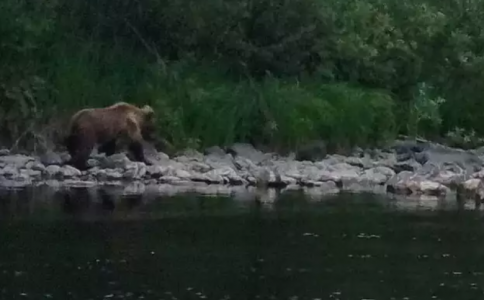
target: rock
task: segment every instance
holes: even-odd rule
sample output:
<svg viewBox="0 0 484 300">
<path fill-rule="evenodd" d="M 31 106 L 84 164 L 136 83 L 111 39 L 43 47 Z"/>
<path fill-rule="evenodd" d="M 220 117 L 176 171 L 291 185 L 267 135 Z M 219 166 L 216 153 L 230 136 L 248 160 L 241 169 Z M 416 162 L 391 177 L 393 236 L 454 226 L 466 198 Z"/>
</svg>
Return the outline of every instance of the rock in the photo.
<svg viewBox="0 0 484 300">
<path fill-rule="evenodd" d="M 45 165 L 40 162 L 36 161 L 29 161 L 25 166 L 26 169 L 30 169 L 38 171 L 44 172 L 45 168 L 46 168 Z"/>
<path fill-rule="evenodd" d="M 456 187 L 466 180 L 466 176 L 463 174 L 458 174 L 454 172 L 446 170 L 443 170 L 433 177 L 432 180 L 448 187 Z"/>
<path fill-rule="evenodd" d="M 87 160 L 87 164 L 90 168 L 97 167 L 101 165 L 101 162 L 97 159 L 95 159 L 91 158 Z"/>
<path fill-rule="evenodd" d="M 122 179 L 123 177 L 123 169 L 119 168 L 114 168 L 116 169 L 107 169 L 105 170 L 106 178 L 109 180 L 113 180 Z"/>
<path fill-rule="evenodd" d="M 209 183 L 211 182 L 211 178 L 210 178 L 205 174 L 204 174 L 197 172 L 193 172 L 190 179 L 195 182 L 200 182 Z M 220 179 L 223 181 L 223 178 Z"/>
<path fill-rule="evenodd" d="M 191 149 L 186 149 L 180 153 L 174 159 L 175 161 L 184 163 L 188 162 L 197 161 L 203 161 L 204 157 L 203 154 L 195 150 Z"/>
<path fill-rule="evenodd" d="M 388 180 L 387 185 L 387 192 L 397 194 L 409 194 L 410 192 L 407 185 L 408 180 L 410 180 L 414 174 L 410 171 L 403 171 L 399 173 L 398 173 Z"/>
<path fill-rule="evenodd" d="M 191 181 L 181 179 L 177 177 L 173 176 L 164 176 L 159 179 L 159 182 L 164 183 L 166 183 L 176 185 L 184 185 L 184 184 L 188 185 L 190 182 Z"/>
<path fill-rule="evenodd" d="M 31 161 L 36 161 L 33 157 L 20 154 L 15 154 L 17 155 L 0 156 L 0 164 L 5 165 L 11 165 L 15 168 L 17 169 L 24 168 L 27 163 Z"/>
<path fill-rule="evenodd" d="M 340 190 L 335 182 L 330 181 L 326 182 L 314 181 L 307 181 L 302 184 L 306 188 L 313 188 L 317 189 L 317 193 L 320 194 L 336 194 L 340 192 Z"/>
<path fill-rule="evenodd" d="M 0 175 L 0 187 L 5 188 L 12 189 L 19 188 L 23 188 L 32 185 L 32 184 L 31 180 L 16 180 L 6 179 L 5 177 L 1 177 Z"/>
<path fill-rule="evenodd" d="M 320 171 L 319 181 L 330 181 L 339 182 L 344 179 L 355 179 L 360 177 L 360 169 L 352 166 L 346 163 L 338 163 L 328 167 L 328 170 Z"/>
<path fill-rule="evenodd" d="M 437 165 L 441 165 L 444 163 L 449 163 L 458 165 L 470 172 L 480 170 L 483 166 L 483 162 L 476 153 L 479 151 L 466 151 L 461 149 L 453 148 L 423 140 L 405 140 L 403 141 L 396 141 L 393 148 L 399 156 L 400 155 L 407 154 L 407 158 L 415 161 L 421 164 L 424 164 L 429 162 Z"/>
<path fill-rule="evenodd" d="M 237 169 L 234 163 L 234 161 L 233 157 L 229 154 L 226 155 L 222 157 L 212 155 L 205 157 L 204 162 L 207 166 L 209 166 L 211 170 L 214 169 L 229 167 L 233 169 Z"/>
<path fill-rule="evenodd" d="M 397 159 L 397 155 L 394 153 L 391 153 L 383 155 L 382 156 L 377 159 L 379 160 L 373 161 L 373 166 L 378 166 L 387 167 L 393 169 L 395 164 L 398 162 Z"/>
<path fill-rule="evenodd" d="M 62 174 L 61 167 L 57 165 L 50 165 L 45 168 L 45 172 L 49 178 L 52 178 L 58 176 L 60 174 Z"/>
<path fill-rule="evenodd" d="M 280 175 L 285 177 L 292 178 L 297 181 L 299 181 L 303 178 L 302 171 L 301 172 L 299 168 L 297 163 L 290 162 L 286 164 L 282 164 L 282 166 L 276 166 L 275 169 L 282 175 Z"/>
<path fill-rule="evenodd" d="M 12 177 L 12 179 L 24 181 L 26 180 L 31 181 L 31 177 L 26 169 L 22 169 L 15 175 L 17 176 Z"/>
<path fill-rule="evenodd" d="M 64 165 L 60 170 L 60 171 L 65 178 L 70 178 L 77 177 L 81 176 L 81 171 L 69 165 Z"/>
<path fill-rule="evenodd" d="M 191 179 L 192 175 L 191 173 L 185 170 L 181 169 L 174 169 L 172 173 L 173 175 L 174 176 L 179 178 L 183 180 L 187 180 L 187 181 Z"/>
<path fill-rule="evenodd" d="M 324 167 L 342 163 L 344 163 L 348 165 L 350 165 L 345 162 L 347 158 L 347 157 L 338 154 L 334 154 L 332 155 L 328 155 L 326 158 L 319 162 L 315 162 L 314 164 L 316 165 L 323 164 Z"/>
<path fill-rule="evenodd" d="M 0 171 L 0 176 L 2 176 L 7 177 L 7 178 L 16 176 L 18 173 L 19 172 L 17 168 L 12 165 L 7 165 L 2 169 Z"/>
<path fill-rule="evenodd" d="M 475 149 L 471 150 L 470 151 L 470 152 L 476 155 L 480 156 L 484 156 L 484 146 L 482 146 Z"/>
<path fill-rule="evenodd" d="M 385 191 L 385 189 L 382 184 L 376 181 L 367 178 L 361 177 L 363 178 L 350 178 L 346 179 L 346 178 L 342 179 L 341 182 L 342 190 L 352 192 L 373 192 L 377 193 Z"/>
<path fill-rule="evenodd" d="M 403 171 L 409 171 L 414 172 L 423 166 L 419 164 L 419 163 L 412 159 L 409 159 L 409 160 L 398 162 L 392 166 L 393 170 L 397 173 L 399 173 Z"/>
<path fill-rule="evenodd" d="M 59 165 L 59 166 L 63 164 L 63 160 L 60 155 L 60 154 L 57 153 L 52 151 L 48 151 L 39 156 L 39 159 L 42 164 L 46 166 L 53 165 Z"/>
<path fill-rule="evenodd" d="M 168 168 L 160 166 L 154 165 L 150 166 L 147 166 L 146 170 L 146 174 L 151 178 L 155 178 L 155 179 L 159 178 L 167 173 Z"/>
<path fill-rule="evenodd" d="M 382 174 L 386 176 L 388 180 L 394 176 L 395 176 L 396 173 L 391 168 L 383 166 L 378 166 L 371 169 L 369 169 L 369 171 L 373 171 L 376 174 Z"/>
<path fill-rule="evenodd" d="M 8 149 L 7 149 L 3 148 L 5 149 L 0 149 L 0 156 L 8 156 L 10 154 L 10 150 Z"/>
<path fill-rule="evenodd" d="M 114 187 L 120 187 L 125 186 L 125 184 L 124 182 L 120 180 L 112 179 L 113 180 L 103 182 L 103 186 Z"/>
<path fill-rule="evenodd" d="M 323 191 L 324 191 L 325 194 L 335 194 L 339 193 L 340 190 L 339 189 L 335 182 L 321 182 L 320 186 L 319 184 L 319 189 Z"/>
<path fill-rule="evenodd" d="M 476 201 L 481 202 L 484 198 L 484 183 L 482 179 L 478 178 L 471 178 L 460 184 L 457 189 L 457 199 L 459 202 L 464 201 L 468 199 L 472 199 Z"/>
<path fill-rule="evenodd" d="M 426 195 L 437 198 L 448 193 L 451 188 L 462 189 L 469 179 L 484 180 L 484 170 L 477 151 L 466 151 L 423 141 L 397 145 L 394 151 L 355 148 L 350 157 L 334 154 L 329 156 L 324 150 L 324 142 L 314 142 L 313 146 L 321 147 L 310 160 L 295 160 L 301 157 L 301 153 L 285 157 L 271 153 L 263 153 L 250 145 L 239 143 L 227 148 L 227 152 L 216 146 L 205 149 L 203 154 L 195 150 L 186 149 L 173 159 L 156 150 L 152 153 L 158 163 L 150 165 L 129 160 L 125 153 L 118 153 L 108 157 L 103 154 L 93 154 L 88 161 L 90 168 L 82 172 L 61 162 L 65 159 L 60 153 L 48 152 L 37 160 L 33 157 L 21 154 L 0 156 L 0 179 L 6 182 L 21 181 L 43 184 L 48 180 L 62 184 L 80 186 L 85 181 L 88 186 L 96 185 L 125 186 L 130 183 L 147 183 L 157 186 L 165 182 L 167 186 L 182 186 L 188 190 L 192 190 L 194 186 L 205 185 L 214 186 L 257 185 L 256 189 L 270 191 L 272 187 L 299 189 L 311 187 L 317 190 L 362 192 L 367 191 L 379 193 L 383 192 L 418 195 Z M 261 189 L 257 187 L 266 187 L 269 189 Z"/>
<path fill-rule="evenodd" d="M 414 180 L 416 181 L 411 181 L 407 183 L 407 185 L 410 190 L 413 194 L 421 194 L 435 196 L 441 196 L 446 194 L 449 190 L 447 187 L 437 182 L 432 181 L 428 180 Z"/>
<path fill-rule="evenodd" d="M 437 176 L 441 170 L 441 168 L 437 165 L 434 164 L 430 162 L 428 162 L 420 168 L 416 170 L 415 171 L 414 173 L 422 178 L 433 178 Z"/>
<path fill-rule="evenodd" d="M 164 153 L 157 150 L 153 144 L 145 141 L 144 143 L 143 141 L 143 153 L 145 157 L 148 161 L 154 165 L 155 164 L 159 164 L 164 162 L 170 159 L 168 155 Z"/>
<path fill-rule="evenodd" d="M 100 181 L 108 180 L 107 179 L 107 177 L 106 170 L 98 168 L 99 167 L 95 167 L 91 169 L 90 168 L 88 175 L 90 178 L 91 176 L 93 177 Z"/>
<path fill-rule="evenodd" d="M 44 185 L 46 185 L 52 188 L 56 188 L 57 189 L 61 187 L 61 182 L 60 184 L 59 180 L 53 179 L 49 179 L 41 183 Z"/>
<path fill-rule="evenodd" d="M 396 174 L 393 170 L 387 167 L 379 166 L 380 167 L 375 167 L 364 171 L 361 177 L 375 184 L 383 184 L 385 183 Z"/>
<path fill-rule="evenodd" d="M 366 154 L 364 149 L 358 146 L 355 146 L 352 150 L 350 156 L 351 157 L 361 158 L 365 156 L 365 154 Z"/>
<path fill-rule="evenodd" d="M 480 179 L 476 178 L 472 178 L 462 183 L 462 186 L 467 190 L 475 190 L 479 188 L 480 186 L 484 186 L 483 181 Z"/>
<path fill-rule="evenodd" d="M 221 147 L 217 146 L 211 146 L 213 147 L 206 148 L 204 151 L 204 155 L 208 156 L 211 155 L 218 156 L 222 157 L 226 155 L 226 153 Z"/>
<path fill-rule="evenodd" d="M 245 180 L 237 174 L 235 172 L 235 174 L 227 176 L 226 177 L 226 178 L 230 184 L 234 186 L 238 185 L 242 185 L 247 183 L 247 181 Z"/>
<path fill-rule="evenodd" d="M 471 178 L 476 178 L 483 179 L 484 177 L 484 169 L 482 170 L 481 170 L 472 174 L 471 173 Z"/>
<path fill-rule="evenodd" d="M 217 173 L 213 171 L 211 171 L 204 174 L 202 174 L 207 180 L 207 181 L 211 183 L 222 184 L 225 182 L 224 179 L 224 177 Z M 195 176 L 194 178 L 196 178 Z"/>
<path fill-rule="evenodd" d="M 123 191 L 123 195 L 139 195 L 144 193 L 146 189 L 146 187 L 144 183 L 138 182 L 132 182 L 130 183 L 124 187 Z"/>
<path fill-rule="evenodd" d="M 206 163 L 200 162 L 196 161 L 198 162 L 193 162 L 188 165 L 190 169 L 191 170 L 200 173 L 204 173 L 209 171 L 213 169 L 208 165 Z"/>
<path fill-rule="evenodd" d="M 414 157 L 413 153 L 409 152 L 404 152 L 406 153 L 397 153 L 396 156 L 396 160 L 397 162 L 401 162 L 405 161 L 412 160 Z"/>
<path fill-rule="evenodd" d="M 432 144 L 426 151 L 428 155 L 428 159 L 427 163 L 432 163 L 439 166 L 446 165 L 454 165 L 458 166 L 467 171 L 465 172 L 472 173 L 481 170 L 483 165 L 483 161 L 476 155 L 470 151 L 466 151 L 459 149 L 455 149 L 435 144 Z"/>
<path fill-rule="evenodd" d="M 391 148 L 398 154 L 413 153 L 411 154 L 421 152 L 428 148 L 428 144 L 426 141 L 418 140 L 406 139 L 408 140 L 399 140 L 395 141 Z"/>
<path fill-rule="evenodd" d="M 253 177 L 255 178 L 255 182 L 257 186 L 262 187 L 268 187 L 269 183 L 271 179 L 271 173 L 269 169 L 267 168 L 260 168 L 253 173 Z"/>
<path fill-rule="evenodd" d="M 359 168 L 369 168 L 374 164 L 368 156 L 358 157 L 354 157 L 350 156 L 345 159 L 344 162 L 352 166 L 355 166 Z"/>
<path fill-rule="evenodd" d="M 83 187 L 93 187 L 97 185 L 98 184 L 94 181 L 83 180 L 75 179 L 67 179 L 63 181 L 63 185 L 67 186 L 68 187 L 78 187 L 76 188 Z"/>
<path fill-rule="evenodd" d="M 326 158 L 327 154 L 326 142 L 319 140 L 315 141 L 313 141 L 303 146 L 297 151 L 296 152 L 295 159 L 299 161 L 310 161 L 314 162 L 316 161 L 320 161 Z"/>
<path fill-rule="evenodd" d="M 63 152 L 59 154 L 64 164 L 70 160 L 71 158 L 70 154 L 66 151 L 64 152 Z"/>
<path fill-rule="evenodd" d="M 437 182 L 425 179 L 424 177 L 420 176 L 409 171 L 402 171 L 396 175 L 387 182 L 387 192 L 398 194 L 415 194 L 419 195 L 421 194 L 435 196 L 441 196 L 446 194 L 449 192 L 449 188 Z"/>
<path fill-rule="evenodd" d="M 147 172 L 147 168 L 145 164 L 140 162 L 133 162 L 135 163 L 130 163 L 126 168 L 123 174 L 123 177 L 129 179 L 140 179 L 144 177 Z"/>
<path fill-rule="evenodd" d="M 429 161 L 430 154 L 427 152 L 421 152 L 419 153 L 415 153 L 413 157 L 416 162 L 422 165 L 423 165 Z"/>
<path fill-rule="evenodd" d="M 250 178 L 245 177 L 246 183 L 254 184 L 259 187 L 276 187 L 278 188 L 287 186 L 289 184 L 298 182 L 294 178 L 288 177 L 280 174 L 278 170 L 267 167 L 259 167 L 251 173 Z M 243 184 L 245 182 L 239 182 L 239 184 Z"/>
<path fill-rule="evenodd" d="M 352 171 L 357 172 L 361 169 L 360 168 L 353 166 L 345 162 L 338 162 L 327 166 L 327 169 L 337 171 Z"/>
<path fill-rule="evenodd" d="M 226 166 L 224 167 L 218 168 L 205 173 L 204 174 L 208 179 L 209 177 L 210 182 L 225 183 L 241 184 L 243 181 L 242 179 L 233 168 Z"/>
<path fill-rule="evenodd" d="M 238 156 L 234 158 L 233 163 L 233 164 L 237 170 L 246 170 L 250 172 L 254 172 L 259 169 L 260 168 L 249 159 L 242 157 L 240 157 Z"/>
<path fill-rule="evenodd" d="M 281 187 L 285 187 L 293 185 L 297 185 L 298 180 L 295 179 L 291 177 L 286 177 L 288 176 L 281 175 L 280 178 L 280 182 L 275 182 L 271 184 Z"/>
<path fill-rule="evenodd" d="M 232 154 L 235 158 L 237 156 L 244 157 L 250 160 L 255 164 L 257 165 L 264 161 L 266 158 L 265 154 L 264 154 L 260 151 L 254 148 L 252 145 L 244 143 L 237 143 L 227 148 L 227 153 L 228 153 Z"/>
<path fill-rule="evenodd" d="M 107 157 L 101 157 L 100 164 L 102 168 L 111 169 L 119 168 L 121 169 L 125 169 L 131 162 L 127 156 L 123 153 L 116 153 L 112 155 Z"/>
<path fill-rule="evenodd" d="M 33 169 L 25 169 L 26 174 L 30 177 L 34 179 L 38 179 L 42 178 L 42 171 Z"/>
</svg>

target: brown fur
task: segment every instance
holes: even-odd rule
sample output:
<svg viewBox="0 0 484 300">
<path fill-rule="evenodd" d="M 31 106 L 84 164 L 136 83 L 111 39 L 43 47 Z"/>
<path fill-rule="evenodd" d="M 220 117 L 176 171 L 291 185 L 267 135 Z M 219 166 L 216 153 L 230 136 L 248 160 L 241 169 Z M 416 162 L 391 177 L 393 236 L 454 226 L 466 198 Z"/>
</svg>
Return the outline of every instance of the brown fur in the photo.
<svg viewBox="0 0 484 300">
<path fill-rule="evenodd" d="M 93 148 L 99 144 L 99 152 L 103 152 L 107 155 L 111 155 L 115 153 L 116 143 L 121 140 L 128 143 L 128 148 L 135 158 L 135 160 L 142 161 L 149 163 L 144 157 L 142 145 L 144 141 L 144 132 L 149 133 L 154 129 L 153 121 L 154 111 L 150 106 L 146 105 L 141 108 L 135 106 L 124 102 L 120 102 L 108 107 L 102 108 L 91 108 L 83 109 L 77 112 L 71 117 L 68 129 L 68 136 L 64 142 L 71 157 L 70 165 L 71 164 L 79 169 L 87 169 L 86 162 Z"/>
</svg>

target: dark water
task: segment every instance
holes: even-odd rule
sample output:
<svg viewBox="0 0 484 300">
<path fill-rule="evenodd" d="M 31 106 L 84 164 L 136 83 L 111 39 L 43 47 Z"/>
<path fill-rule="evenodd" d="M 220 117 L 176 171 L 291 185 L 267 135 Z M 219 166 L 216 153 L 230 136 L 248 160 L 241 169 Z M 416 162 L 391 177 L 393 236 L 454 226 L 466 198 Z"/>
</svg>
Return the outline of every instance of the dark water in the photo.
<svg viewBox="0 0 484 300">
<path fill-rule="evenodd" d="M 406 210 L 395 200 L 365 195 L 339 196 L 318 201 L 309 199 L 300 194 L 283 195 L 271 205 L 261 205 L 254 201 L 238 201 L 228 197 L 206 197 L 191 195 L 172 197 L 159 197 L 148 202 L 138 197 L 89 199 L 85 194 L 59 194 L 43 201 L 30 201 L 38 191 L 30 190 L 16 193 L 3 193 L 0 200 L 0 299 L 316 299 L 484 299 L 484 219 L 481 212 L 442 205 L 432 209 L 407 206 Z"/>
</svg>

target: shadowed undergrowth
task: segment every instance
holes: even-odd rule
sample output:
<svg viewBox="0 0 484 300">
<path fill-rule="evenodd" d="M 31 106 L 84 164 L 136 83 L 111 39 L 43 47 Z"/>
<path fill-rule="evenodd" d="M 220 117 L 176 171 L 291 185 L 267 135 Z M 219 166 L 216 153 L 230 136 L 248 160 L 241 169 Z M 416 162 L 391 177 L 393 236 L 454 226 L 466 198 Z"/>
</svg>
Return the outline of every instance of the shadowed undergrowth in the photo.
<svg viewBox="0 0 484 300">
<path fill-rule="evenodd" d="M 281 148 L 293 148 L 313 139 L 324 139 L 341 146 L 382 141 L 386 138 L 392 138 L 396 131 L 393 115 L 393 102 L 390 96 L 384 92 L 368 90 L 344 84 L 321 84 L 314 81 L 293 79 L 283 80 L 268 76 L 262 81 L 235 79 L 212 64 L 202 64 L 186 60 L 167 64 L 150 64 L 134 56 L 127 59 L 124 52 L 113 49 L 105 56 L 96 56 L 103 51 L 101 45 L 90 45 L 79 51 L 66 51 L 56 59 L 56 63 L 50 74 L 51 81 L 56 87 L 56 93 L 51 96 L 51 106 L 66 114 L 82 107 L 108 105 L 121 100 L 141 104 L 148 103 L 156 108 L 160 134 L 175 147 L 199 147 L 228 144 L 238 141 L 246 141 Z"/>
<path fill-rule="evenodd" d="M 482 5 L 474 0 L 464 3 L 455 0 L 400 3 L 394 0 L 348 1 L 288 0 L 249 0 L 200 2 L 191 0 L 172 2 L 164 0 L 115 3 L 103 0 L 93 3 L 60 0 L 52 1 L 7 0 L 0 4 L 0 130 L 3 144 L 31 148 L 58 146 L 66 122 L 71 113 L 81 108 L 106 106 L 118 101 L 152 105 L 157 110 L 159 135 L 177 148 L 223 145 L 241 141 L 283 149 L 294 149 L 314 139 L 324 139 L 335 149 L 345 149 L 354 145 L 367 146 L 382 144 L 400 133 L 430 137 L 441 137 L 447 134 L 455 145 L 476 145 L 484 132 L 481 128 L 483 79 L 482 64 L 484 38 L 475 30 L 482 22 L 478 12 Z"/>
</svg>

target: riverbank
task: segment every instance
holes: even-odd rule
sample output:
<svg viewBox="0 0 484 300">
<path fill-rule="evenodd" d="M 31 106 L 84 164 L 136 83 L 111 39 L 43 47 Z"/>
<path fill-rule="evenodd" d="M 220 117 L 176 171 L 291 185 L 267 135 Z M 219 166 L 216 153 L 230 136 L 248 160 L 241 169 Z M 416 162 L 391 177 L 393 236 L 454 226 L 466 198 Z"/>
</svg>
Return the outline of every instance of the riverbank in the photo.
<svg viewBox="0 0 484 300">
<path fill-rule="evenodd" d="M 70 157 L 64 153 L 49 153 L 39 156 L 12 154 L 7 150 L 0 150 L 0 188 L 18 188 L 43 185 L 68 187 L 124 186 L 127 193 L 143 193 L 147 188 L 165 190 L 182 190 L 206 193 L 217 193 L 217 190 L 230 192 L 233 187 L 241 188 L 254 187 L 259 191 L 268 190 L 304 190 L 318 194 L 336 194 L 342 192 L 369 192 L 379 194 L 391 194 L 413 197 L 417 196 L 452 197 L 467 192 L 467 197 L 484 196 L 484 188 L 481 180 L 484 176 L 484 149 L 462 150 L 428 142 L 408 141 L 398 141 L 386 149 L 375 149 L 369 150 L 357 149 L 349 156 L 317 153 L 306 154 L 309 160 L 296 160 L 296 154 L 284 156 L 273 153 L 264 153 L 247 144 L 236 144 L 224 150 L 218 147 L 207 148 L 203 153 L 192 150 L 186 150 L 172 157 L 160 152 L 151 151 L 148 155 L 153 164 L 148 166 L 143 163 L 133 162 L 122 152 L 109 157 L 94 153 L 88 162 L 92 168 L 82 172 L 70 166 L 62 164 Z"/>
</svg>

